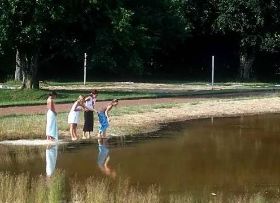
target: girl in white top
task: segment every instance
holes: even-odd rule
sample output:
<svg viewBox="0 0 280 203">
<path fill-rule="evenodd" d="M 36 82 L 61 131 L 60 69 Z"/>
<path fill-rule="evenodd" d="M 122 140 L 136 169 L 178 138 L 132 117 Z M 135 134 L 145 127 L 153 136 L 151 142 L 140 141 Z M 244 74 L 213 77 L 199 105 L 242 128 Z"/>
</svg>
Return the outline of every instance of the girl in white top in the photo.
<svg viewBox="0 0 280 203">
<path fill-rule="evenodd" d="M 84 97 L 80 95 L 78 99 L 73 105 L 69 113 L 68 118 L 68 123 L 70 127 L 70 131 L 71 137 L 73 141 L 78 139 L 77 132 L 77 125 L 79 121 L 80 110 L 81 111 L 83 110 L 86 111 L 90 110 L 84 105 Z"/>
<path fill-rule="evenodd" d="M 83 135 L 83 139 L 90 138 L 90 132 L 94 131 L 93 130 L 94 122 L 94 117 L 93 112 L 96 112 L 94 108 L 95 106 L 97 94 L 97 90 L 93 90 L 90 95 L 85 98 L 85 106 L 90 110 L 84 112 L 84 120 Z M 88 132 L 88 137 L 86 137 L 86 132 Z"/>
</svg>

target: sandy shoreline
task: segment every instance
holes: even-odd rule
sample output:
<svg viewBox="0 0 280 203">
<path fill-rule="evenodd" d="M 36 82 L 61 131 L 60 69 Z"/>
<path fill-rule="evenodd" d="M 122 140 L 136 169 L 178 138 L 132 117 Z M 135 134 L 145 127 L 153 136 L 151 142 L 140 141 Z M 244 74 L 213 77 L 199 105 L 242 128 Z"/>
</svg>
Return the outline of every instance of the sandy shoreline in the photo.
<svg viewBox="0 0 280 203">
<path fill-rule="evenodd" d="M 136 134 L 156 131 L 159 129 L 161 124 L 167 124 L 173 122 L 185 121 L 189 120 L 205 118 L 218 117 L 232 117 L 244 115 L 245 116 L 269 113 L 280 113 L 280 98 L 276 96 L 277 97 L 261 98 L 255 98 L 211 99 L 204 99 L 200 101 L 195 101 L 187 103 L 179 103 L 174 107 L 171 108 L 155 109 L 151 112 L 141 113 L 141 114 L 118 116 L 112 118 L 113 121 L 111 125 L 110 132 L 114 132 L 114 134 L 125 135 L 127 134 L 124 132 L 131 132 L 131 129 L 133 129 L 132 133 Z M 115 131 L 118 129 L 119 133 Z"/>
<path fill-rule="evenodd" d="M 161 108 L 148 108 L 150 105 L 139 105 L 144 112 L 132 113 L 126 113 L 119 115 L 112 116 L 111 119 L 110 127 L 107 134 L 111 136 L 117 136 L 138 135 L 143 133 L 154 132 L 160 129 L 161 125 L 170 123 L 203 118 L 220 117 L 230 117 L 262 114 L 269 113 L 280 113 L 280 98 L 277 96 L 272 96 L 270 97 L 254 98 L 250 97 L 234 98 L 222 98 L 218 99 L 216 98 L 192 99 L 184 101 L 176 102 L 176 100 L 173 102 L 169 100 L 167 103 L 174 103 L 171 107 L 165 106 Z M 70 136 L 68 131 L 60 131 L 61 139 L 68 139 Z M 82 135 L 82 125 L 79 125 L 78 135 Z M 22 143 L 30 145 L 30 143 L 23 140 Z M 97 130 L 97 121 L 95 121 L 95 130 Z M 17 144 L 21 143 L 17 140 Z"/>
</svg>

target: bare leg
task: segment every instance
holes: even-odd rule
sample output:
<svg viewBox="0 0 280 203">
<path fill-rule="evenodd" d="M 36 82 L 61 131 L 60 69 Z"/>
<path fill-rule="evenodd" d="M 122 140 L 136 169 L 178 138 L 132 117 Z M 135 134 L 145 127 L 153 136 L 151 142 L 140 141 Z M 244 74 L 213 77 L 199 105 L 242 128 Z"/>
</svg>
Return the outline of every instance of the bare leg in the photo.
<svg viewBox="0 0 280 203">
<path fill-rule="evenodd" d="M 100 131 L 99 130 L 97 136 L 101 138 L 102 136 L 102 132 Z"/>
<path fill-rule="evenodd" d="M 103 140 L 102 139 L 98 139 L 98 144 L 101 145 L 103 144 Z"/>
<path fill-rule="evenodd" d="M 107 156 L 107 157 L 104 164 L 105 168 L 108 168 L 108 164 L 110 159 L 110 156 Z"/>
<path fill-rule="evenodd" d="M 82 139 L 86 139 L 86 133 L 87 132 L 83 131 L 83 135 Z"/>
<path fill-rule="evenodd" d="M 77 124 L 73 124 L 73 130 L 74 140 L 77 140 L 78 139 L 77 132 Z"/>
<path fill-rule="evenodd" d="M 55 139 L 51 136 L 47 136 L 47 140 L 52 141 Z"/>
<path fill-rule="evenodd" d="M 73 124 L 70 124 L 70 131 L 71 139 L 74 140 L 74 135 L 73 128 L 74 128 Z"/>
<path fill-rule="evenodd" d="M 103 133 L 102 137 L 105 138 L 106 138 L 106 130 L 104 130 Z"/>
</svg>

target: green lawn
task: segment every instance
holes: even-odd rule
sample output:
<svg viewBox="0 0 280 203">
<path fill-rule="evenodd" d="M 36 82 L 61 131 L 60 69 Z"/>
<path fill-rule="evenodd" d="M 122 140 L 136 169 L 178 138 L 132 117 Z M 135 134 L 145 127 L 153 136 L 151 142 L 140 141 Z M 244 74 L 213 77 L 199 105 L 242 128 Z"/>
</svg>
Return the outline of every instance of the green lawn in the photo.
<svg viewBox="0 0 280 203">
<path fill-rule="evenodd" d="M 49 91 L 47 90 L 1 90 L 0 88 L 0 106 L 24 105 L 41 104 L 45 104 Z M 136 92 L 119 92 L 105 91 L 99 93 L 98 98 L 100 100 L 110 100 L 115 98 L 122 99 L 139 98 L 158 97 L 163 95 L 161 94 L 154 93 Z M 57 93 L 58 93 L 58 97 L 56 100 L 57 103 L 63 103 L 72 102 L 77 99 L 78 95 L 85 95 L 89 92 L 87 91 L 80 91 L 74 90 L 76 91 L 64 90 L 58 90 Z"/>
<path fill-rule="evenodd" d="M 175 85 L 210 85 L 211 81 L 206 82 L 200 81 L 196 81 L 168 80 L 159 80 L 157 81 L 153 81 L 135 82 L 134 84 L 140 84 L 138 83 L 149 84 L 156 84 Z M 214 84 L 217 86 L 230 86 L 241 85 L 245 87 L 272 87 L 277 84 L 275 83 L 255 82 L 238 82 L 233 81 L 229 82 L 215 82 Z M 133 84 L 133 82 L 116 82 L 110 81 L 112 82 L 90 82 L 90 81 L 86 83 L 86 86 L 102 87 L 103 86 L 113 86 L 117 84 L 124 84 L 131 83 Z M 71 81 L 65 82 L 48 81 L 44 84 L 52 86 L 78 86 L 83 85 L 83 82 L 69 82 Z M 12 84 L 12 82 L 9 83 Z"/>
<path fill-rule="evenodd" d="M 184 96 L 201 95 L 212 94 L 235 93 L 257 91 L 276 90 L 280 89 L 272 83 L 237 83 L 233 82 L 223 83 L 216 83 L 214 92 L 211 88 L 208 83 L 204 82 L 190 82 L 178 81 L 158 83 L 143 83 L 121 82 L 88 82 L 85 87 L 82 82 L 62 82 L 46 81 L 46 82 L 41 83 L 42 90 L 14 90 L 0 89 L 0 106 L 26 105 L 41 104 L 45 104 L 49 90 L 50 89 L 57 89 L 58 94 L 57 103 L 65 103 L 72 102 L 80 95 L 86 95 L 91 89 L 93 87 L 99 90 L 99 100 L 110 100 L 114 98 L 123 99 L 150 98 L 165 97 Z M 20 87 L 15 82 L 9 81 L 5 84 L 14 87 Z"/>
</svg>

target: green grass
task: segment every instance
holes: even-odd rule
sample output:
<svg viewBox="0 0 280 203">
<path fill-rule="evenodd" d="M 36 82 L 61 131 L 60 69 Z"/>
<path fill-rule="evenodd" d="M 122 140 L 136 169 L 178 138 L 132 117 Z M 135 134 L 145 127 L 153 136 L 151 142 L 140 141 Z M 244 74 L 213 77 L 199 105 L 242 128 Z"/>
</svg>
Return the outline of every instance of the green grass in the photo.
<svg viewBox="0 0 280 203">
<path fill-rule="evenodd" d="M 45 90 L 6 90 L 0 89 L 0 106 L 26 105 L 41 104 L 45 104 L 48 96 L 49 91 Z M 140 92 L 121 92 L 103 91 L 105 92 L 100 92 L 98 96 L 98 100 L 110 100 L 116 98 L 121 99 L 144 98 L 159 97 L 163 95 L 163 94 L 150 93 Z M 87 91 L 75 91 L 61 90 L 57 90 L 58 96 L 56 100 L 56 103 L 67 103 L 75 101 L 78 97 L 80 95 L 85 95 L 89 92 Z"/>
<path fill-rule="evenodd" d="M 221 94 L 234 93 L 238 94 L 239 93 L 246 92 L 251 93 L 246 90 L 241 90 L 243 89 L 237 90 L 226 89 L 224 90 L 216 90 L 212 91 L 210 90 L 191 92 L 166 93 L 141 92 L 124 92 L 118 91 L 120 92 L 109 91 L 99 92 L 98 99 L 99 101 L 110 100 L 115 98 L 122 99 L 130 99 L 151 98 L 174 97 L 190 96 L 217 95 Z M 45 104 L 48 96 L 49 91 L 45 90 L 6 90 L 0 89 L 0 107 L 17 106 L 35 105 L 40 104 Z M 79 95 L 86 95 L 88 91 L 83 91 L 57 90 L 58 96 L 55 103 L 70 103 L 76 100 Z"/>
<path fill-rule="evenodd" d="M 209 83 L 204 82 L 191 82 L 177 81 L 162 83 L 161 84 L 170 85 L 165 87 L 157 86 L 153 83 L 147 83 L 143 84 L 135 83 L 107 82 L 89 82 L 84 87 L 82 82 L 50 82 L 42 83 L 43 90 L 10 90 L 0 89 L 0 106 L 28 105 L 45 104 L 49 92 L 48 88 L 52 89 L 56 87 L 58 94 L 57 103 L 64 103 L 73 102 L 80 95 L 86 95 L 90 91 L 84 88 L 93 87 L 102 90 L 99 92 L 98 100 L 110 100 L 114 98 L 123 99 L 150 98 L 183 96 L 204 95 L 222 94 L 231 93 L 238 93 L 254 91 L 262 91 L 280 89 L 273 83 L 237 83 L 233 82 L 221 83 L 216 83 L 214 91 L 209 90 Z M 14 86 L 18 84 L 17 82 L 9 81 L 5 83 Z M 198 91 L 191 89 L 191 86 L 201 86 Z M 124 88 L 122 90 L 118 89 L 120 85 Z M 224 87 L 229 87 L 225 89 Z M 104 87 L 104 90 L 101 88 Z"/>
<path fill-rule="evenodd" d="M 212 83 L 209 81 L 194 81 L 174 80 L 154 80 L 152 81 L 135 82 L 135 84 L 139 83 L 143 83 L 150 84 L 148 83 L 155 84 L 171 84 L 169 85 L 176 84 L 195 85 L 206 85 Z M 224 85 L 234 85 L 238 84 L 246 86 L 254 86 L 258 85 L 263 86 L 271 86 L 276 84 L 276 83 L 256 82 L 242 82 L 234 81 L 230 81 L 228 82 L 216 82 L 215 84 L 219 86 Z M 83 82 L 71 81 L 64 82 L 52 81 L 46 81 L 45 83 L 46 85 L 55 86 L 63 86 L 80 85 L 84 85 Z M 96 86 L 101 87 L 105 85 L 106 86 L 114 85 L 117 83 L 119 84 L 124 83 L 124 84 L 127 82 L 107 81 L 102 82 L 100 81 L 96 82 L 92 82 L 90 81 L 86 83 L 86 86 Z M 7 83 L 9 83 L 13 84 L 13 80 Z"/>
</svg>

